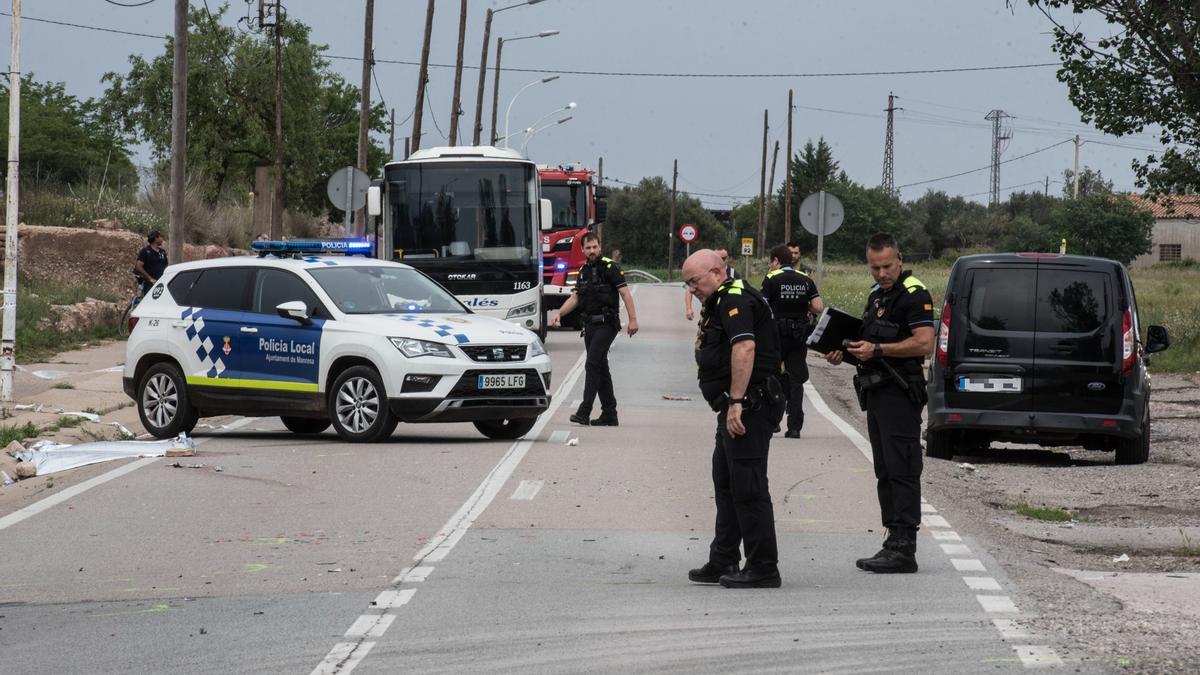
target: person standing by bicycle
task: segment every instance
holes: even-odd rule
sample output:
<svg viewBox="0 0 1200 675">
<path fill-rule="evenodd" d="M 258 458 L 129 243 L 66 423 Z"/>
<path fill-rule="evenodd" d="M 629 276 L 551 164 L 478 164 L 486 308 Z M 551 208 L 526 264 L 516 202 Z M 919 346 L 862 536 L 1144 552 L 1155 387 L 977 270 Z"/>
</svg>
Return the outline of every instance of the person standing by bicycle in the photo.
<svg viewBox="0 0 1200 675">
<path fill-rule="evenodd" d="M 165 246 L 165 238 L 159 230 L 152 230 L 148 236 L 148 244 L 139 251 L 135 265 L 134 272 L 140 286 L 143 297 L 161 276 L 169 264 Z"/>
</svg>

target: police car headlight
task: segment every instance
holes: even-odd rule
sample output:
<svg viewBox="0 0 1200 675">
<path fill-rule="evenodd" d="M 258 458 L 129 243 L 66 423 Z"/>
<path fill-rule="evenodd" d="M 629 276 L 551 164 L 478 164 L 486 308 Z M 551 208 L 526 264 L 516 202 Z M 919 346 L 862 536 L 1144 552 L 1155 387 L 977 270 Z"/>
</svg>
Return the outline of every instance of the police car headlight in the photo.
<svg viewBox="0 0 1200 675">
<path fill-rule="evenodd" d="M 526 316 L 530 316 L 536 313 L 537 309 L 537 303 L 535 302 L 511 309 L 507 312 L 506 319 L 516 318 Z"/>
<path fill-rule="evenodd" d="M 439 343 L 409 338 L 403 338 L 393 337 L 389 339 L 395 347 L 403 354 L 407 357 L 432 356 L 455 358 L 454 355 L 447 346 Z"/>
<path fill-rule="evenodd" d="M 535 339 L 531 344 L 529 350 L 529 358 L 545 355 L 547 354 L 543 344 L 540 339 Z"/>
</svg>

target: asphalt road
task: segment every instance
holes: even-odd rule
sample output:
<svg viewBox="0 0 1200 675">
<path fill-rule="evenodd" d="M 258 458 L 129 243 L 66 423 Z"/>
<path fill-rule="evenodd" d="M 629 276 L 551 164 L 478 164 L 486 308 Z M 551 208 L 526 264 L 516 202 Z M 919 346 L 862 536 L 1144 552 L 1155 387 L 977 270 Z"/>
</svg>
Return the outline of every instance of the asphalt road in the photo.
<svg viewBox="0 0 1200 675">
<path fill-rule="evenodd" d="M 679 313 L 679 287 L 640 286 L 636 293 L 642 332 L 619 337 L 611 352 L 622 426 L 585 429 L 566 420 L 583 388 L 579 335 L 555 331 L 548 341 L 554 365 L 555 405 L 525 440 L 489 442 L 470 425 L 402 425 L 388 444 L 342 445 L 330 431 L 314 439 L 292 436 L 273 418 L 205 434 L 194 458 L 152 460 L 0 531 L 0 670 L 7 673 L 210 672 L 584 672 L 643 671 L 708 672 L 1000 672 L 1061 664 L 1048 637 L 1025 633 L 1014 597 L 1019 589 L 988 554 L 927 504 L 916 575 L 877 576 L 854 569 L 853 559 L 876 551 L 881 537 L 872 471 L 860 434 L 811 394 L 803 439 L 773 441 L 770 472 L 780 542 L 782 589 L 734 590 L 689 584 L 685 572 L 705 561 L 714 515 L 709 470 L 715 419 L 697 395 L 691 351 L 695 328 Z M 1099 671 L 1101 663 L 1073 663 L 1072 670 Z"/>
</svg>

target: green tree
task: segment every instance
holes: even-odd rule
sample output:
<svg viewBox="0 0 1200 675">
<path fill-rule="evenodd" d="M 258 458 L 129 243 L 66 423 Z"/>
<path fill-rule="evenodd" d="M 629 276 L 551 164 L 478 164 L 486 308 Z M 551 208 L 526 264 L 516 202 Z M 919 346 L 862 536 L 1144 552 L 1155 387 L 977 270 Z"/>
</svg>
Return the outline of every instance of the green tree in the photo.
<svg viewBox="0 0 1200 675">
<path fill-rule="evenodd" d="M 1028 4 L 1042 11 L 1053 24 L 1054 48 L 1062 64 L 1057 77 L 1068 86 L 1068 96 L 1081 113 L 1084 121 L 1093 123 L 1101 130 L 1119 136 L 1142 132 L 1147 126 L 1158 125 L 1161 144 L 1170 148 L 1161 158 L 1150 154 L 1144 162 L 1134 161 L 1138 182 L 1156 192 L 1189 192 L 1200 189 L 1200 66 L 1200 13 L 1195 2 L 1160 0 L 1137 2 L 1130 0 L 1027 0 Z M 1064 26 L 1050 11 L 1065 8 L 1077 14 L 1088 13 L 1098 15 L 1114 28 L 1104 35 L 1086 35 L 1075 22 Z"/>
<path fill-rule="evenodd" d="M 1000 241 L 999 249 L 1003 251 L 1018 252 L 1058 252 L 1060 243 L 1060 233 L 1052 223 L 1042 223 L 1036 222 L 1027 214 L 1021 213 L 1010 219 L 1007 229 Z"/>
<path fill-rule="evenodd" d="M 66 93 L 64 83 L 39 83 L 29 74 L 22 77 L 21 94 L 21 175 L 42 182 L 64 185 L 88 183 L 110 187 L 122 185 L 132 190 L 138 186 L 137 174 L 125 142 L 112 120 L 105 115 L 94 99 L 81 100 Z M 8 105 L 0 106 L 0 128 L 8 129 Z M 6 78 L 0 85 L 0 94 L 6 102 L 10 91 Z M 0 149 L 7 154 L 7 133 L 0 136 Z"/>
<path fill-rule="evenodd" d="M 253 188 L 254 166 L 272 161 L 274 124 L 273 45 L 267 37 L 236 31 L 217 20 L 229 9 L 226 4 L 211 18 L 203 7 L 189 11 L 188 72 L 188 171 L 199 178 L 210 202 L 230 193 L 241 194 Z M 331 71 L 320 53 L 327 47 L 309 42 L 310 29 L 299 21 L 285 19 L 282 26 L 284 111 L 283 118 L 285 197 L 288 207 L 316 213 L 326 208 L 325 183 L 329 174 L 356 161 L 359 90 Z M 165 162 L 170 154 L 173 47 L 169 39 L 162 54 L 148 61 L 137 55 L 131 56 L 128 74 L 108 73 L 103 77 L 109 84 L 104 100 L 106 109 L 132 139 L 148 142 L 156 159 Z M 374 176 L 386 159 L 386 152 L 372 141 L 368 154 L 368 169 Z M 385 131 L 383 104 L 374 104 L 370 111 L 370 130 Z"/>
<path fill-rule="evenodd" d="M 988 243 L 986 234 L 981 234 L 988 230 L 989 217 L 987 208 L 975 202 L 971 202 L 960 196 L 951 196 L 942 191 L 929 190 L 918 199 L 908 204 L 908 227 L 915 239 L 915 232 L 924 232 L 929 240 L 928 251 L 932 256 L 937 256 L 950 249 L 967 249 Z"/>
<path fill-rule="evenodd" d="M 674 259 L 677 272 L 683 261 L 685 246 L 673 232 L 669 233 L 671 192 L 670 187 L 662 177 L 646 177 L 635 186 L 619 188 L 610 192 L 608 221 L 605 225 L 605 238 L 604 247 L 608 250 L 617 249 L 621 250 L 623 262 L 659 268 L 667 266 L 668 245 L 675 246 Z M 678 193 L 676 200 L 676 231 L 681 223 L 691 223 L 697 226 L 699 234 L 691 249 L 709 247 L 729 247 L 728 231 L 703 206 L 699 200 L 685 193 Z"/>
<path fill-rule="evenodd" d="M 1127 199 L 1115 195 L 1095 194 L 1075 200 L 1067 200 L 1062 203 L 1061 227 L 1068 242 L 1068 250 L 1073 253 L 1109 258 L 1127 264 L 1134 258 L 1151 250 L 1154 219 L 1150 212 L 1137 207 Z"/>
<path fill-rule="evenodd" d="M 1079 174 L 1079 189 L 1078 196 L 1082 197 L 1094 194 L 1113 194 L 1113 182 L 1104 178 L 1101 171 L 1085 167 Z M 1074 171 L 1066 168 L 1063 172 L 1063 198 L 1074 198 Z"/>
</svg>

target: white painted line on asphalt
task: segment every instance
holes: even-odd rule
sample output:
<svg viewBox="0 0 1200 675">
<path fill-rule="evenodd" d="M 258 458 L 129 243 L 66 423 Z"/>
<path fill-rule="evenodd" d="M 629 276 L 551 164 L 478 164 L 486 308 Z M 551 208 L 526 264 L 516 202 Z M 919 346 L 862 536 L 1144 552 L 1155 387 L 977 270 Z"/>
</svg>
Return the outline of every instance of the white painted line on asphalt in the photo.
<svg viewBox="0 0 1200 675">
<path fill-rule="evenodd" d="M 424 582 L 435 569 L 433 566 L 417 566 L 413 567 L 406 567 L 390 582 L 394 586 L 410 582 Z"/>
<path fill-rule="evenodd" d="M 920 506 L 921 513 L 926 514 L 924 513 L 934 514 L 938 512 L 932 505 L 927 502 L 923 500 Z"/>
<path fill-rule="evenodd" d="M 940 544 L 940 546 L 946 555 L 970 555 L 971 553 L 969 546 L 962 544 Z"/>
<path fill-rule="evenodd" d="M 1013 648 L 1026 668 L 1055 667 L 1064 665 L 1062 660 L 1051 647 L 1047 646 L 1019 645 L 1014 645 Z"/>
<path fill-rule="evenodd" d="M 869 462 L 874 462 L 869 441 L 865 438 L 852 426 L 846 422 L 827 405 L 814 386 L 806 386 L 803 391 L 814 409 L 831 423 L 849 439 L 860 451 L 866 457 Z"/>
<path fill-rule="evenodd" d="M 951 526 L 943 516 L 937 515 L 931 515 L 927 514 L 927 515 L 922 516 L 922 523 L 925 527 L 932 528 L 950 528 Z"/>
<path fill-rule="evenodd" d="M 981 591 L 1001 591 L 1002 589 L 999 583 L 993 577 L 971 577 L 963 577 L 963 580 L 971 590 Z"/>
<path fill-rule="evenodd" d="M 962 572 L 986 572 L 986 569 L 981 561 L 977 559 L 970 559 L 952 558 L 951 562 L 957 571 Z"/>
<path fill-rule="evenodd" d="M 344 637 L 352 639 L 375 638 L 380 638 L 395 620 L 396 615 L 388 613 L 382 614 L 364 614 L 359 617 L 345 634 Z"/>
<path fill-rule="evenodd" d="M 371 604 L 373 607 L 386 610 L 400 607 L 408 603 L 416 593 L 416 589 L 403 589 L 399 590 L 389 590 L 381 592 Z"/>
<path fill-rule="evenodd" d="M 322 662 L 312 671 L 311 675 L 327 675 L 335 673 L 350 673 L 372 649 L 376 642 L 344 642 L 336 644 Z"/>
<path fill-rule="evenodd" d="M 961 536 L 952 530 L 948 531 L 935 530 L 930 532 L 934 539 L 938 541 L 961 541 Z"/>
<path fill-rule="evenodd" d="M 1019 613 L 1019 611 L 1011 599 L 1007 596 L 983 595 L 976 595 L 976 598 L 985 611 L 989 613 Z"/>
<path fill-rule="evenodd" d="M 545 483 L 541 480 L 522 480 L 509 499 L 518 500 L 533 500 Z"/>
<path fill-rule="evenodd" d="M 561 444 L 566 442 L 570 434 L 570 430 L 557 430 L 552 432 L 547 441 L 551 443 Z"/>
<path fill-rule="evenodd" d="M 132 472 L 162 459 L 154 456 L 136 460 L 35 502 L 19 510 L 0 518 L 0 531 L 71 499 L 90 489 Z M 253 418 L 243 418 L 229 425 L 226 430 L 232 430 L 249 423 Z M 195 441 L 195 445 L 199 446 L 214 437 L 205 437 Z"/>
<path fill-rule="evenodd" d="M 582 403 L 582 399 L 577 399 L 572 401 L 571 405 L 572 409 L 577 411 L 579 407 Z"/>
<path fill-rule="evenodd" d="M 1002 637 L 1007 640 L 1020 639 L 1027 639 L 1032 637 L 1030 633 L 1022 627 L 1013 619 L 992 619 L 994 625 L 1001 634 Z"/>
</svg>

